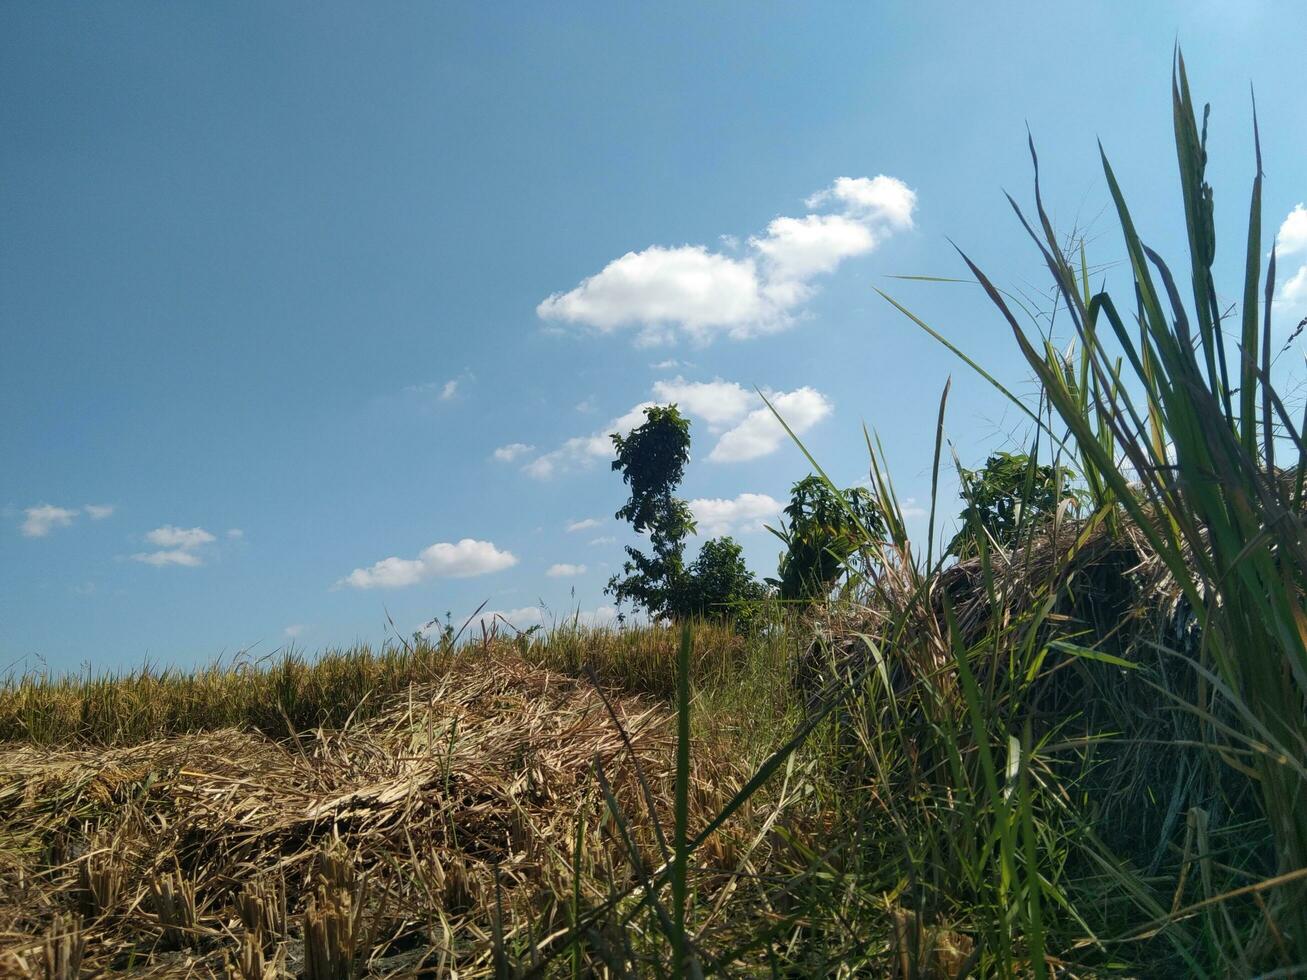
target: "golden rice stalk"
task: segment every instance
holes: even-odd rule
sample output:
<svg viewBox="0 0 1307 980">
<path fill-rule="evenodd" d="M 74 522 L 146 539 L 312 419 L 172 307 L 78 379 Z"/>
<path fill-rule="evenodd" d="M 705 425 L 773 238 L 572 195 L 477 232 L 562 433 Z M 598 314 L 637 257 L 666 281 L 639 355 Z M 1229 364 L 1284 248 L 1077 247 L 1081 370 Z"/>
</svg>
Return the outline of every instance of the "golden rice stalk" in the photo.
<svg viewBox="0 0 1307 980">
<path fill-rule="evenodd" d="M 196 935 L 197 914 L 194 884 L 185 880 L 178 870 L 168 874 L 152 876 L 150 883 L 153 908 L 163 929 L 163 938 L 166 945 L 175 948 L 190 945 L 195 941 Z"/>
<path fill-rule="evenodd" d="M 285 936 L 288 924 L 286 886 L 284 875 L 257 878 L 248 883 L 237 897 L 235 903 L 236 914 L 247 931 L 263 948 Z"/>
<path fill-rule="evenodd" d="M 73 915 L 60 914 L 55 916 L 45 935 L 44 952 L 45 977 L 49 980 L 77 980 L 80 974 L 85 948 L 85 943 L 81 930 L 81 918 Z"/>
<path fill-rule="evenodd" d="M 359 954 L 367 950 L 369 943 L 364 917 L 367 879 L 360 879 L 352 891 L 320 884 L 315 894 L 309 897 L 303 915 L 304 957 L 304 980 L 353 980 L 357 977 Z"/>
<path fill-rule="evenodd" d="M 125 886 L 125 870 L 122 862 L 113 850 L 99 849 L 89 852 L 78 866 L 79 896 L 84 914 L 94 917 L 111 913 L 117 906 Z"/>
</svg>

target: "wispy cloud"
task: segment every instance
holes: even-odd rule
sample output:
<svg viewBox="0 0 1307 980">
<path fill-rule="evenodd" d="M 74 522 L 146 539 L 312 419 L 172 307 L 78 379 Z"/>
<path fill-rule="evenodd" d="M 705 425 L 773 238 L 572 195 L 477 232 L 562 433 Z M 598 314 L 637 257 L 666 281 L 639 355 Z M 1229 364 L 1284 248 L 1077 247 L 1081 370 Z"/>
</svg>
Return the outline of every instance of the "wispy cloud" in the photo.
<svg viewBox="0 0 1307 980">
<path fill-rule="evenodd" d="M 713 463 L 732 463 L 756 459 L 776 451 L 788 438 L 784 428 L 757 393 L 737 383 L 718 378 L 708 382 L 691 382 L 681 377 L 655 382 L 652 389 L 654 400 L 641 402 L 591 435 L 570 438 L 556 449 L 536 457 L 522 468 L 529 475 L 539 480 L 590 467 L 613 456 L 612 432 L 624 436 L 645 421 L 645 410 L 654 405 L 676 403 L 688 416 L 703 421 L 709 432 L 718 434 L 718 439 L 706 458 Z M 834 411 L 828 397 L 807 386 L 787 392 L 768 392 L 768 397 L 795 433 L 802 435 Z"/>
<path fill-rule="evenodd" d="M 145 541 L 154 546 L 157 550 L 132 554 L 132 560 L 158 567 L 172 566 L 197 567 L 203 564 L 201 549 L 216 540 L 213 534 L 201 527 L 183 528 L 173 525 L 164 525 L 146 533 Z"/>
<path fill-rule="evenodd" d="M 578 520 L 569 522 L 566 526 L 567 533 L 574 533 L 600 526 L 602 522 L 596 518 L 585 518 Z"/>
<path fill-rule="evenodd" d="M 620 256 L 570 290 L 550 295 L 536 307 L 541 319 L 586 325 L 606 334 L 625 327 L 637 328 L 637 342 L 646 345 L 670 341 L 679 335 L 703 344 L 722 334 L 741 339 L 786 328 L 815 290 L 815 280 L 834 271 L 844 260 L 869 253 L 889 236 L 912 227 L 917 195 L 900 179 L 883 175 L 872 178 L 838 178 L 830 187 L 811 196 L 805 202 L 812 211 L 802 217 L 777 217 L 762 234 L 749 238 L 741 256 L 711 250 L 704 245 L 652 246 Z M 732 239 L 724 242 L 729 252 L 735 252 Z"/>
<path fill-rule="evenodd" d="M 546 575 L 552 578 L 573 577 L 585 574 L 587 569 L 585 564 L 557 563 L 550 566 L 546 571 Z"/>
<path fill-rule="evenodd" d="M 511 462 L 533 451 L 535 446 L 520 442 L 515 442 L 495 449 L 492 454 L 494 459 L 501 462 Z"/>
<path fill-rule="evenodd" d="M 92 520 L 102 520 L 111 516 L 115 511 L 115 505 L 109 504 L 86 504 L 84 509 L 88 517 Z"/>
<path fill-rule="evenodd" d="M 492 542 L 465 538 L 455 543 L 436 543 L 423 550 L 416 559 L 406 559 L 392 556 L 381 560 L 366 568 L 358 568 L 339 581 L 338 585 L 361 589 L 408 587 L 430 578 L 468 578 L 496 572 L 517 565 L 518 559 L 511 552 L 497 548 Z"/>
<path fill-rule="evenodd" d="M 70 526 L 79 512 L 75 509 L 71 509 L 48 504 L 40 504 L 24 509 L 24 521 L 20 526 L 20 533 L 26 537 L 35 538 L 45 537 L 54 529 Z"/>
<path fill-rule="evenodd" d="M 158 567 L 172 566 L 197 567 L 203 564 L 202 558 L 193 551 L 180 548 L 176 549 L 168 549 L 132 554 L 132 560 Z"/>
</svg>

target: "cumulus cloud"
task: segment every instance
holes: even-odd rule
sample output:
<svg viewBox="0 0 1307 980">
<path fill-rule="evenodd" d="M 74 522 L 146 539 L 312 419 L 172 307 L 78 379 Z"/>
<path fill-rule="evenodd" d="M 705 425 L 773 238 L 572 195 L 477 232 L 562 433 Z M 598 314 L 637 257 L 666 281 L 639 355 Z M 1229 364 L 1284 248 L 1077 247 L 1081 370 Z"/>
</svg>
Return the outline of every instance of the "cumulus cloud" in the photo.
<svg viewBox="0 0 1307 980">
<path fill-rule="evenodd" d="M 215 536 L 201 527 L 183 528 L 172 525 L 165 525 L 145 533 L 145 540 L 158 550 L 133 554 L 132 560 L 159 567 L 169 566 L 198 567 L 204 563 L 199 550 L 216 540 Z"/>
<path fill-rule="evenodd" d="M 688 382 L 678 375 L 675 379 L 657 381 L 653 386 L 654 397 L 661 404 L 676 404 L 688 414 L 702 419 L 712 427 L 719 427 L 740 420 L 758 401 L 756 393 L 735 382 L 727 382 L 718 377 L 710 382 Z"/>
<path fill-rule="evenodd" d="M 360 589 L 408 587 L 430 578 L 440 577 L 459 578 L 473 577 L 503 570 L 517 564 L 518 560 L 511 552 L 497 548 L 492 542 L 466 538 L 454 543 L 436 543 L 425 549 L 414 559 L 387 557 L 366 568 L 357 568 L 337 584 Z"/>
<path fill-rule="evenodd" d="M 1307 316 L 1307 262 L 1303 262 L 1296 271 L 1281 283 L 1274 304 L 1281 326 L 1290 330 Z M 1307 208 L 1300 202 L 1285 218 L 1277 234 L 1276 243 L 1277 253 L 1281 258 L 1307 251 Z"/>
<path fill-rule="evenodd" d="M 743 421 L 723 434 L 707 458 L 712 462 L 742 462 L 765 456 L 777 450 L 789 436 L 771 409 L 765 406 L 748 413 Z M 814 389 L 805 386 L 790 392 L 782 392 L 769 397 L 772 403 L 785 421 L 796 434 L 802 435 L 831 413 L 833 407 L 829 399 Z"/>
<path fill-rule="evenodd" d="M 838 177 L 831 187 L 809 197 L 805 203 L 811 208 L 816 208 L 833 201 L 839 202 L 851 214 L 855 214 L 895 229 L 910 229 L 913 225 L 913 216 L 916 205 L 916 194 L 900 180 L 883 174 L 873 178 Z"/>
<path fill-rule="evenodd" d="M 583 575 L 587 570 L 585 564 L 557 563 L 550 566 L 546 572 L 546 576 L 553 578 L 572 577 Z"/>
<path fill-rule="evenodd" d="M 86 504 L 84 509 L 88 517 L 92 520 L 101 520 L 107 518 L 113 514 L 116 506 L 108 504 L 97 505 L 95 504 Z"/>
<path fill-rule="evenodd" d="M 512 462 L 520 457 L 533 451 L 535 447 L 529 444 L 519 442 L 515 442 L 498 448 L 493 451 L 493 459 L 502 462 Z"/>
<path fill-rule="evenodd" d="M 1289 304 L 1298 304 L 1307 303 L 1307 264 L 1303 264 L 1291 278 L 1282 284 L 1279 295 L 1280 299 Z"/>
<path fill-rule="evenodd" d="M 566 526 L 567 533 L 573 533 L 597 527 L 603 522 L 596 518 L 585 518 L 580 520 L 569 522 Z"/>
<path fill-rule="evenodd" d="M 1302 203 L 1298 203 L 1286 217 L 1281 225 L 1276 237 L 1277 254 L 1282 257 L 1307 250 L 1307 207 Z"/>
<path fill-rule="evenodd" d="M 70 509 L 48 504 L 40 504 L 24 509 L 24 519 L 20 527 L 21 534 L 27 537 L 37 538 L 46 536 L 54 529 L 70 526 L 79 512 L 75 509 Z"/>
<path fill-rule="evenodd" d="M 892 234 L 912 227 L 917 195 L 899 179 L 883 175 L 872 178 L 838 178 L 830 187 L 809 197 L 806 202 L 813 212 L 800 217 L 781 216 L 770 221 L 764 233 L 749 238 L 741 255 L 724 254 L 702 245 L 654 246 L 622 255 L 569 291 L 551 294 L 537 306 L 541 319 L 586 325 L 606 334 L 626 327 L 637 328 L 640 343 L 667 342 L 679 333 L 701 344 L 723 333 L 740 339 L 785 328 L 813 292 L 816 278 L 831 273 L 847 259 L 870 253 Z M 736 241 L 724 236 L 725 247 L 734 252 Z"/>
<path fill-rule="evenodd" d="M 592 435 L 571 438 L 554 450 L 539 456 L 522 467 L 528 475 L 542 480 L 570 471 L 589 468 L 601 460 L 611 460 L 614 451 L 610 433 L 626 434 L 644 422 L 647 407 L 676 403 L 686 415 L 704 422 L 710 432 L 722 434 L 706 459 L 716 463 L 740 462 L 759 458 L 777 450 L 789 436 L 756 392 L 719 378 L 709 382 L 691 382 L 679 377 L 655 382 L 652 390 L 656 400 L 642 402 Z M 807 386 L 788 392 L 771 392 L 767 395 L 797 435 L 805 433 L 832 412 L 831 402 L 821 393 Z"/>
<path fill-rule="evenodd" d="M 761 529 L 766 522 L 776 522 L 783 508 L 782 504 L 769 495 L 745 492 L 732 499 L 718 498 L 703 498 L 691 500 L 689 506 L 698 526 L 699 535 L 711 537 L 728 534 L 745 533 Z"/>
</svg>

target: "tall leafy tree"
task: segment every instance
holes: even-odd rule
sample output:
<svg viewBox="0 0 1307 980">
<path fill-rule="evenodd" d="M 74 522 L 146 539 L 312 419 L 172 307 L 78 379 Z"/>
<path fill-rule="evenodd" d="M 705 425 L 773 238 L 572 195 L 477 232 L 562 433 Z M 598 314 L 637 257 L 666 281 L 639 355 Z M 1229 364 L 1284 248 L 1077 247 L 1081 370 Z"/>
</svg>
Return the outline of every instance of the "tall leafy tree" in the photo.
<svg viewBox="0 0 1307 980">
<path fill-rule="evenodd" d="M 654 617 L 675 618 L 679 612 L 679 598 L 685 591 L 687 574 L 683 559 L 685 538 L 696 529 L 688 504 L 674 495 L 689 460 L 690 424 L 674 405 L 653 406 L 645 410 L 646 421 L 624 437 L 618 433 L 611 436 L 617 454 L 611 465 L 630 488 L 630 498 L 615 516 L 630 523 L 636 532 L 649 535 L 650 554 L 628 545 L 622 574 L 611 577 L 606 590 L 620 602 L 628 601 L 647 610 Z"/>
<path fill-rule="evenodd" d="M 719 618 L 732 616 L 748 618 L 747 605 L 765 598 L 768 589 L 751 574 L 744 560 L 741 545 L 728 536 L 707 541 L 689 568 L 685 593 L 681 602 L 683 613 L 706 618 Z"/>
<path fill-rule="evenodd" d="M 611 577 L 606 590 L 620 602 L 629 602 L 659 619 L 678 619 L 689 616 L 746 620 L 745 605 L 764 597 L 767 589 L 752 576 L 743 560 L 741 546 L 729 537 L 707 540 L 694 562 L 687 566 L 684 559 L 685 538 L 696 530 L 688 504 L 674 495 L 689 460 L 689 423 L 673 405 L 649 407 L 645 412 L 645 422 L 626 436 L 612 435 L 617 456 L 612 464 L 630 488 L 630 497 L 615 517 L 628 521 L 637 532 L 648 535 L 650 550 L 646 552 L 628 545 L 622 574 Z"/>
</svg>

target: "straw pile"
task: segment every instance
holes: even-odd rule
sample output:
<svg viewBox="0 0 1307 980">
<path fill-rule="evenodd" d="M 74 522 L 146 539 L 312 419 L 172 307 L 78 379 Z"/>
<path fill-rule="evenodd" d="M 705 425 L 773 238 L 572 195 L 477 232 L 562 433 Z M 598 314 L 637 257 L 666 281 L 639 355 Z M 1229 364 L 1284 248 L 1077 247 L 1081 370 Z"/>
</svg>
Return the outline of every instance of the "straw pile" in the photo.
<svg viewBox="0 0 1307 980">
<path fill-rule="evenodd" d="M 577 821 L 601 830 L 582 852 L 582 901 L 598 903 L 631 878 L 630 866 L 593 775 L 600 763 L 651 867 L 655 865 L 648 816 L 631 756 L 601 699 L 588 684 L 501 656 L 470 658 L 427 686 L 417 686 L 369 723 L 280 742 L 232 729 L 110 749 L 0 746 L 0 975 L 65 977 L 119 971 L 155 976 L 334 977 L 365 975 L 474 975 L 491 971 L 505 948 L 546 951 L 569 923 Z M 628 696 L 611 702 L 664 821 L 669 820 L 673 740 L 667 709 Z M 701 807 L 712 806 L 733 779 L 698 768 L 694 797 Z"/>
</svg>

